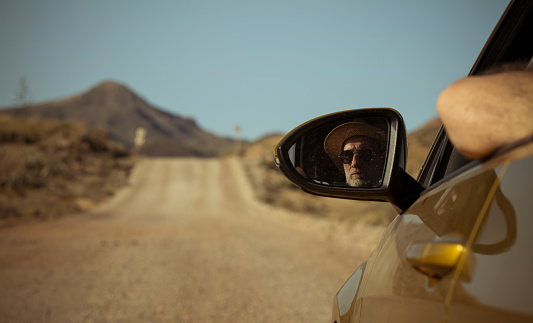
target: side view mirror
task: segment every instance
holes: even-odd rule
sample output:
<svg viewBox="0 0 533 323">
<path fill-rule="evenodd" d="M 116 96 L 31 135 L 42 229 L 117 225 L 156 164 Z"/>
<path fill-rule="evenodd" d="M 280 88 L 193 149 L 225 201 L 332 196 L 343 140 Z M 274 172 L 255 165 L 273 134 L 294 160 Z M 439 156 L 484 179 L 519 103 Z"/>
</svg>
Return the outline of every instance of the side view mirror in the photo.
<svg viewBox="0 0 533 323">
<path fill-rule="evenodd" d="M 388 201 L 403 211 L 416 199 L 422 188 L 418 182 L 405 172 L 407 153 L 407 138 L 403 119 L 397 111 L 387 108 L 371 108 L 338 112 L 313 119 L 299 126 L 287 134 L 278 144 L 275 151 L 275 162 L 286 177 L 307 192 L 312 194 L 331 197 L 361 200 Z"/>
</svg>

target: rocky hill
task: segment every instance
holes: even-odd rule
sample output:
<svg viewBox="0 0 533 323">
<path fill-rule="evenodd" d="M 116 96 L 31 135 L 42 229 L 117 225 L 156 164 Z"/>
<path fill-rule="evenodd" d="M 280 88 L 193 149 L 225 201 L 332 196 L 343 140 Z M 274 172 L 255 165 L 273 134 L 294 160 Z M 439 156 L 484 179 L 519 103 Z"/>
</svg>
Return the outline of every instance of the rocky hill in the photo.
<svg viewBox="0 0 533 323">
<path fill-rule="evenodd" d="M 7 107 L 1 110 L 0 113 L 21 116 L 82 122 L 93 128 L 98 128 L 108 132 L 110 137 L 128 149 L 134 148 L 134 139 L 137 129 L 142 128 L 146 131 L 146 140 L 140 151 L 141 154 L 155 156 L 188 156 L 209 157 L 228 152 L 234 148 L 234 140 L 227 138 L 221 138 L 199 128 L 193 119 L 183 118 L 155 108 L 142 98 L 124 85 L 114 82 L 108 81 L 97 85 L 84 93 L 55 101 L 21 107 Z"/>
</svg>

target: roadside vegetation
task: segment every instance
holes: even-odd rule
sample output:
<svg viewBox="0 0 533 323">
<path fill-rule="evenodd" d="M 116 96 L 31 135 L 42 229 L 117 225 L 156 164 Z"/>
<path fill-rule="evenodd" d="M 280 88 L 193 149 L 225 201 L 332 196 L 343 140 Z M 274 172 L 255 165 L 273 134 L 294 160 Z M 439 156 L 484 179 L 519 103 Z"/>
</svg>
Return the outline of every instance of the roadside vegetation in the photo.
<svg viewBox="0 0 533 323">
<path fill-rule="evenodd" d="M 7 225 L 25 220 L 50 218 L 86 210 L 111 196 L 121 187 L 127 184 L 128 177 L 134 163 L 134 156 L 120 145 L 110 140 L 104 131 L 89 128 L 80 123 L 10 117 L 0 114 L 0 225 Z"/>
</svg>

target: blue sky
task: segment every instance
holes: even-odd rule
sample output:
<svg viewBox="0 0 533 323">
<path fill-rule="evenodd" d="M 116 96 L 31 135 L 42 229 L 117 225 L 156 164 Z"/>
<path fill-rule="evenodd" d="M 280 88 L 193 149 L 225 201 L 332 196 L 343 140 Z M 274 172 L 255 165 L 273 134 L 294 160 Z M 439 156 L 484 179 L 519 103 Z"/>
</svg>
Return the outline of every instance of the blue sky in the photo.
<svg viewBox="0 0 533 323">
<path fill-rule="evenodd" d="M 450 0 L 442 1 L 404 0 L 328 0 L 271 0 L 267 1 L 243 0 L 140 1 L 130 0 L 54 1 L 0 0 L 0 106 L 13 105 L 21 77 L 25 78 L 29 88 L 29 97 L 32 102 L 48 101 L 80 93 L 105 80 L 114 80 L 129 87 L 154 106 L 181 116 L 194 118 L 201 127 L 218 135 L 233 136 L 235 125 L 241 125 L 243 137 L 252 141 L 272 132 L 286 132 L 309 119 L 332 112 L 365 107 L 393 107 L 402 114 L 410 132 L 436 116 L 435 102 L 441 90 L 458 78 L 466 75 L 509 1 L 505 0 Z"/>
</svg>

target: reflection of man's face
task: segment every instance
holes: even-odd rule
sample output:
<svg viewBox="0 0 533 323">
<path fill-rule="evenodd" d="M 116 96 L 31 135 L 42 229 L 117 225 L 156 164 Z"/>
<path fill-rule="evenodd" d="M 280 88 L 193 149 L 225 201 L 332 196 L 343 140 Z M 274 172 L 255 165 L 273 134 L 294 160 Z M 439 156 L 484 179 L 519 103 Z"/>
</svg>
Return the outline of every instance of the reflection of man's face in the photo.
<svg viewBox="0 0 533 323">
<path fill-rule="evenodd" d="M 347 139 L 343 145 L 343 150 L 341 153 L 341 159 L 343 163 L 347 185 L 354 187 L 374 187 L 379 185 L 379 181 L 381 178 L 383 166 L 383 158 L 380 147 L 375 141 L 368 137 L 364 136 L 354 136 Z"/>
</svg>

